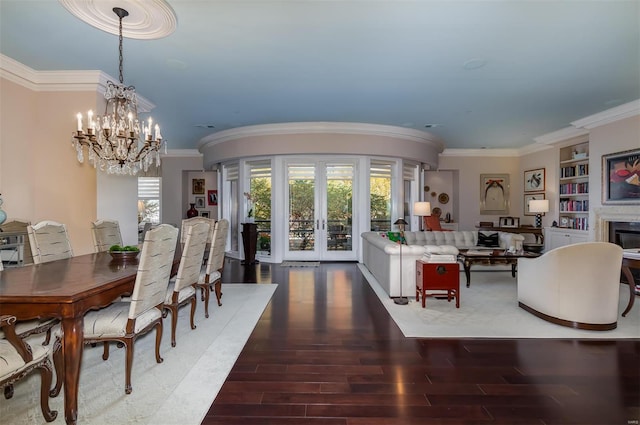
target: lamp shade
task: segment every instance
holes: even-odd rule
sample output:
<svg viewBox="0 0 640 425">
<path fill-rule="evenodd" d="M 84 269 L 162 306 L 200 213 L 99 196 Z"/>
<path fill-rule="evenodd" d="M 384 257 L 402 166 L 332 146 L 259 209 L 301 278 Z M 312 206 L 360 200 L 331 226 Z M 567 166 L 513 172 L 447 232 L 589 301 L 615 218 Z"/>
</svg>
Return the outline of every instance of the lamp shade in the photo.
<svg viewBox="0 0 640 425">
<path fill-rule="evenodd" d="M 400 218 L 393 223 L 395 225 L 408 225 L 408 223 L 402 218 Z"/>
<path fill-rule="evenodd" d="M 540 200 L 535 200 L 535 199 L 529 201 L 529 211 L 535 213 L 544 213 L 549 212 L 549 200 L 544 199 Z"/>
<path fill-rule="evenodd" d="M 414 205 L 414 215 L 419 216 L 430 216 L 431 214 L 431 209 L 430 202 L 415 202 Z"/>
</svg>

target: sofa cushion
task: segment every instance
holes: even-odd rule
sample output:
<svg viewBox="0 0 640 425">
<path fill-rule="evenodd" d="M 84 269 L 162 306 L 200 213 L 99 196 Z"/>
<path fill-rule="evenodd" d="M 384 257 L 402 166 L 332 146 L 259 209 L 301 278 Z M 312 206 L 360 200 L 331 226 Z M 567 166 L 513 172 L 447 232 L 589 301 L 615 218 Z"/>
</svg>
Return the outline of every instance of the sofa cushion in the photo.
<svg viewBox="0 0 640 425">
<path fill-rule="evenodd" d="M 477 245 L 484 247 L 494 247 L 496 248 L 500 247 L 499 238 L 499 234 L 496 232 L 492 233 L 488 233 L 478 232 L 478 238 Z"/>
</svg>

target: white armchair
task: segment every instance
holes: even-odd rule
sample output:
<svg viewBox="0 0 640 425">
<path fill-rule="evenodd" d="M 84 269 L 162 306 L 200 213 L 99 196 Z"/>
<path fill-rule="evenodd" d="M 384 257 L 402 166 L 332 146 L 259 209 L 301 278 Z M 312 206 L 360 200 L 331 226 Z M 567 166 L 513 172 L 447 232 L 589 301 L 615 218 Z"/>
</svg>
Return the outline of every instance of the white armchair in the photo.
<svg viewBox="0 0 640 425">
<path fill-rule="evenodd" d="M 552 250 L 537 258 L 518 258 L 518 302 L 520 307 L 543 319 L 560 325 L 582 329 L 595 330 L 610 330 L 616 328 L 619 307 L 620 275 L 623 251 L 620 246 L 605 242 L 588 242 L 564 246 Z"/>
</svg>

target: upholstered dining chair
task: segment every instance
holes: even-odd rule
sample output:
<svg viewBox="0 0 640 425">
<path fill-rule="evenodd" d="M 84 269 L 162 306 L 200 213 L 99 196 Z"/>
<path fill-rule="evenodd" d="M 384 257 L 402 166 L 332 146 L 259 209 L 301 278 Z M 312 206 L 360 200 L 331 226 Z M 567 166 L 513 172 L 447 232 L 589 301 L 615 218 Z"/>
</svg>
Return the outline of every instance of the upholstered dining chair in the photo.
<svg viewBox="0 0 640 425">
<path fill-rule="evenodd" d="M 205 271 L 204 282 L 198 282 L 195 286 L 200 289 L 203 296 L 205 307 L 205 317 L 209 318 L 208 308 L 211 289 L 215 291 L 218 304 L 220 307 L 222 294 L 221 289 L 221 275 L 223 270 L 224 264 L 226 242 L 229 226 L 229 222 L 225 218 L 215 222 L 210 249 Z"/>
<path fill-rule="evenodd" d="M 34 262 L 36 264 L 73 257 L 73 252 L 70 243 L 65 225 L 54 221 L 40 221 L 42 222 L 27 226 L 27 230 Z"/>
<path fill-rule="evenodd" d="M 122 239 L 118 221 L 112 220 L 98 220 L 91 223 L 92 236 L 94 245 L 95 252 L 99 252 L 108 251 L 111 246 L 116 245 L 122 245 Z"/>
<path fill-rule="evenodd" d="M 17 335 L 15 327 L 16 321 L 15 316 L 2 315 L 0 319 L 0 325 L 4 334 L 0 342 L 0 387 L 12 387 L 14 383 L 20 380 L 35 370 L 39 370 L 41 377 L 40 403 L 43 416 L 48 423 L 55 420 L 58 412 L 50 410 L 49 403 L 49 393 L 53 377 L 51 359 L 52 346 L 37 344 L 31 345 Z"/>
<path fill-rule="evenodd" d="M 130 394 L 132 390 L 131 379 L 131 370 L 133 362 L 133 348 L 136 338 L 156 328 L 156 339 L 155 354 L 157 363 L 161 363 L 160 348 L 163 327 L 162 316 L 163 304 L 165 299 L 178 237 L 178 229 L 168 224 L 162 224 L 146 233 L 140 256 L 137 274 L 132 295 L 126 301 L 116 302 L 100 310 L 87 313 L 84 319 L 84 343 L 104 342 L 103 360 L 107 360 L 109 356 L 109 341 L 123 343 L 126 351 L 125 386 L 125 393 Z"/>
<path fill-rule="evenodd" d="M 187 232 L 187 228 L 196 224 L 197 223 L 205 223 L 209 225 L 210 229 L 210 235 L 208 236 L 207 243 L 210 243 L 213 231 L 214 220 L 204 217 L 197 216 L 199 217 L 194 217 L 182 220 L 181 226 L 180 241 L 182 244 L 186 243 Z"/>
<path fill-rule="evenodd" d="M 176 332 L 179 308 L 189 303 L 191 304 L 190 319 L 191 330 L 196 328 L 194 320 L 196 305 L 196 293 L 195 284 L 199 281 L 206 243 L 209 237 L 209 223 L 203 222 L 196 222 L 195 224 L 186 226 L 186 237 L 178 270 L 175 280 L 170 281 L 164 304 L 165 313 L 171 311 L 171 343 L 172 347 L 176 347 Z"/>
</svg>

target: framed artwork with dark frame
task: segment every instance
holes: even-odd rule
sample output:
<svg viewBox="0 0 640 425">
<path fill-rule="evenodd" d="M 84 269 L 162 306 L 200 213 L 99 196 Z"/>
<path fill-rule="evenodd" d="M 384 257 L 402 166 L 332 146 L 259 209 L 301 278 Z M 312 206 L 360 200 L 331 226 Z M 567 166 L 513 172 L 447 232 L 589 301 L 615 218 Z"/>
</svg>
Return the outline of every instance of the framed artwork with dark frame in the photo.
<svg viewBox="0 0 640 425">
<path fill-rule="evenodd" d="M 480 174 L 480 215 L 496 215 L 509 214 L 510 185 L 509 174 Z"/>
<path fill-rule="evenodd" d="M 524 192 L 539 192 L 545 190 L 545 167 L 536 169 L 524 171 Z"/>
<path fill-rule="evenodd" d="M 499 217 L 499 227 L 502 228 L 516 228 L 520 227 L 520 218 L 518 217 Z"/>
<path fill-rule="evenodd" d="M 210 206 L 217 206 L 218 204 L 218 191 L 216 190 L 208 190 L 208 196 L 207 194 L 208 204 Z"/>
<path fill-rule="evenodd" d="M 205 197 L 203 196 L 196 196 L 195 199 L 196 208 L 199 209 L 205 208 Z"/>
<path fill-rule="evenodd" d="M 524 208 L 523 208 L 525 217 L 526 216 L 534 216 L 538 214 L 544 215 L 544 213 L 539 213 L 531 212 L 529 208 L 529 201 L 534 200 L 541 200 L 546 199 L 545 197 L 545 193 L 534 193 L 532 194 L 525 194 L 524 197 Z"/>
<path fill-rule="evenodd" d="M 604 155 L 602 157 L 602 204 L 623 204 L 640 205 L 640 149 L 634 149 L 621 152 Z"/>
<path fill-rule="evenodd" d="M 204 211 L 200 211 L 200 216 L 206 218 L 210 218 L 210 211 L 206 210 L 202 210 Z"/>
<path fill-rule="evenodd" d="M 205 179 L 192 179 L 192 194 L 204 194 L 205 192 Z"/>
</svg>

